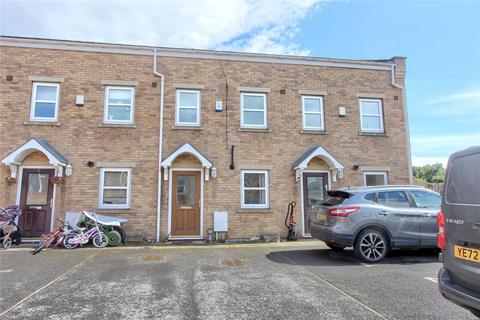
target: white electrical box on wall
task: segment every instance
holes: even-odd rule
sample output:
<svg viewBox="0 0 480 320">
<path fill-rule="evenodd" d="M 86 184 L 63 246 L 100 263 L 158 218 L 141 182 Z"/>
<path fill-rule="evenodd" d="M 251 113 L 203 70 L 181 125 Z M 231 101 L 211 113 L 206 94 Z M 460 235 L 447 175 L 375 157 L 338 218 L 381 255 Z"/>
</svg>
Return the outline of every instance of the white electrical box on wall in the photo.
<svg viewBox="0 0 480 320">
<path fill-rule="evenodd" d="M 218 112 L 222 112 L 223 106 L 223 104 L 221 100 L 217 100 L 215 106 L 215 111 Z"/>
<path fill-rule="evenodd" d="M 85 100 L 83 95 L 77 95 L 76 98 L 76 106 L 84 106 L 84 100 Z"/>
<path fill-rule="evenodd" d="M 228 232 L 228 213 L 225 211 L 215 211 L 214 214 L 214 232 Z"/>
<path fill-rule="evenodd" d="M 339 106 L 338 113 L 339 116 L 341 117 L 345 117 L 346 115 L 346 107 L 343 106 Z"/>
</svg>

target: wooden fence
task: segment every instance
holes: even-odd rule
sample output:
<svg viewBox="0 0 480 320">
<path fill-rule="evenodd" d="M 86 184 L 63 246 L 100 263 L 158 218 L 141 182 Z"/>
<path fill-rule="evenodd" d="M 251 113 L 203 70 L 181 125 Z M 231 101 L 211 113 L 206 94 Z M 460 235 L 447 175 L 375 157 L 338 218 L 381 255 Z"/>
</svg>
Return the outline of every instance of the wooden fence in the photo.
<svg viewBox="0 0 480 320">
<path fill-rule="evenodd" d="M 443 187 L 444 183 L 431 183 L 415 182 L 415 184 L 423 187 L 432 190 L 441 194 L 443 194 Z"/>
</svg>

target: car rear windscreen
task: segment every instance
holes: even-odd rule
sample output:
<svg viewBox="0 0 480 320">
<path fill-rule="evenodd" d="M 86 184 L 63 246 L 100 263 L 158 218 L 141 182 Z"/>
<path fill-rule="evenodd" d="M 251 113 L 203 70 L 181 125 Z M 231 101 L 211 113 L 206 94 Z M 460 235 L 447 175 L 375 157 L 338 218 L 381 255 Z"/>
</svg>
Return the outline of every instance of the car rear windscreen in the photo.
<svg viewBox="0 0 480 320">
<path fill-rule="evenodd" d="M 480 154 L 473 154 L 456 158 L 449 165 L 449 170 L 447 179 L 446 194 L 446 202 L 453 204 L 480 205 Z"/>
<path fill-rule="evenodd" d="M 345 200 L 351 197 L 351 194 L 346 192 L 340 191 L 329 191 L 327 192 L 328 196 L 321 204 L 321 205 L 326 206 L 333 206 L 342 204 Z"/>
</svg>

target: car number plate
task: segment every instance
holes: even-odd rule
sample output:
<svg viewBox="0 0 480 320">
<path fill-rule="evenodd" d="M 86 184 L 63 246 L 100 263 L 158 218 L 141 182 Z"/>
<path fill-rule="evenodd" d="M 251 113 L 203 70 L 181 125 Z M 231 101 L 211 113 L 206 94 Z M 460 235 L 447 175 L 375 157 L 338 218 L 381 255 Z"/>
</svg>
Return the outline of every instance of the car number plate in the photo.
<svg viewBox="0 0 480 320">
<path fill-rule="evenodd" d="M 324 213 L 317 213 L 316 216 L 317 220 L 322 221 L 326 221 L 326 214 Z"/>
<path fill-rule="evenodd" d="M 480 263 L 480 250 L 455 245 L 454 248 L 454 256 L 457 258 Z"/>
</svg>

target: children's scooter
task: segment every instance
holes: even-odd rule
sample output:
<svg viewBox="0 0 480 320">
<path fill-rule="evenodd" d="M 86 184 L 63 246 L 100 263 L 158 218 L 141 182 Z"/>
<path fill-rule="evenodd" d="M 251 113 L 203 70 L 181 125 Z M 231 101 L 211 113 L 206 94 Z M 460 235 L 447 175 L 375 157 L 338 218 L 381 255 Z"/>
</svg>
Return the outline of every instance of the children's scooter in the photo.
<svg viewBox="0 0 480 320">
<path fill-rule="evenodd" d="M 285 226 L 287 227 L 288 231 L 287 240 L 290 241 L 295 241 L 297 240 L 296 236 L 296 232 L 297 228 L 296 223 L 292 220 L 294 220 L 294 216 L 293 211 L 296 205 L 295 201 L 292 201 L 292 202 L 288 204 L 287 214 L 285 220 Z"/>
</svg>

